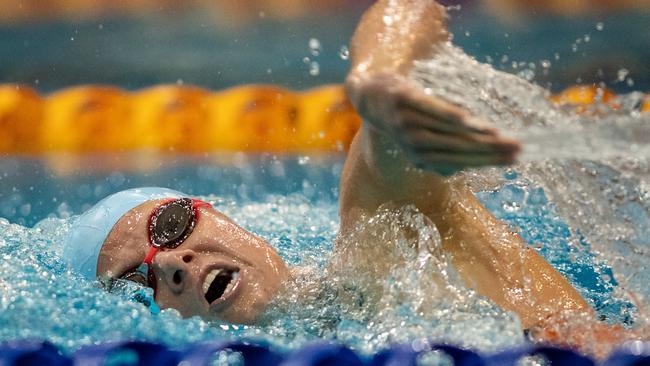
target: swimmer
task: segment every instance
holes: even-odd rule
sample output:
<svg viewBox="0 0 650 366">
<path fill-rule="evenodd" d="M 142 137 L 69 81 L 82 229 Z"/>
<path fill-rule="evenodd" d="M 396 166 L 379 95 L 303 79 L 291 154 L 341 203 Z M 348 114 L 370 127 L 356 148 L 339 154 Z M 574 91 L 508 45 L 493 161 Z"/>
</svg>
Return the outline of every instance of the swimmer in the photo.
<svg viewBox="0 0 650 366">
<path fill-rule="evenodd" d="M 594 318 L 594 311 L 568 282 L 534 250 L 526 246 L 523 240 L 482 206 L 458 176 L 446 177 L 465 168 L 514 163 L 520 147 L 518 142 L 504 136 L 492 126 L 442 98 L 426 95 L 407 75 L 415 60 L 429 58 L 450 38 L 445 26 L 445 9 L 432 0 L 379 0 L 364 15 L 351 42 L 352 66 L 345 85 L 350 98 L 365 121 L 352 143 L 340 182 L 340 227 L 333 254 L 339 264 L 367 274 L 380 274 L 393 264 L 381 255 L 391 251 L 380 242 L 354 246 L 355 242 L 371 241 L 372 234 L 363 232 L 364 222 L 388 205 L 416 207 L 441 234 L 442 246 L 467 286 L 518 316 L 524 329 L 533 331 L 539 339 L 560 342 L 566 341 L 555 333 L 561 314 L 568 312 Z M 175 308 L 185 317 L 195 316 L 245 324 L 255 323 L 286 282 L 297 275 L 265 240 L 245 230 L 209 204 L 164 188 L 144 188 L 121 192 L 106 198 L 75 220 L 63 256 L 77 270 L 89 278 L 105 280 L 126 279 L 154 288 L 156 303 L 162 308 Z M 592 327 L 600 330 L 604 338 L 618 339 L 622 329 L 603 326 Z M 573 328 L 574 334 L 581 335 L 586 330 Z M 357 261 L 361 257 L 374 260 Z"/>
</svg>

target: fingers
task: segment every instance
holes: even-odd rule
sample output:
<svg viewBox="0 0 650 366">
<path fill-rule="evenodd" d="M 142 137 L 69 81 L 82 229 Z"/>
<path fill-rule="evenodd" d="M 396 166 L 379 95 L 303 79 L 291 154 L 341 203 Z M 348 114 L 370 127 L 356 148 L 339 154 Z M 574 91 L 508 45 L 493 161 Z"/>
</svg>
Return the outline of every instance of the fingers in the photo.
<svg viewBox="0 0 650 366">
<path fill-rule="evenodd" d="M 457 133 L 461 134 L 468 133 L 493 135 L 498 132 L 494 127 L 485 122 L 473 117 L 463 109 L 442 99 L 430 96 L 420 92 L 418 93 L 402 94 L 397 103 L 397 108 L 400 114 L 406 116 L 419 116 L 422 123 L 428 127 L 451 133 Z"/>
<path fill-rule="evenodd" d="M 401 121 L 401 132 L 398 139 L 414 164 L 423 169 L 435 171 L 440 174 L 449 175 L 466 168 L 494 165 L 506 165 L 514 163 L 517 155 L 521 149 L 520 143 L 516 140 L 501 136 L 496 129 L 472 117 L 465 111 L 443 100 L 429 97 L 427 101 L 416 101 L 412 96 L 401 103 L 398 115 Z"/>
<path fill-rule="evenodd" d="M 445 175 L 451 174 L 469 167 L 512 164 L 521 148 L 518 141 L 501 136 L 498 130 L 491 124 L 474 117 L 464 109 L 442 98 L 428 95 L 417 85 L 408 80 L 391 76 L 386 78 L 376 77 L 354 86 L 358 91 L 359 96 L 357 106 L 358 110 L 373 128 L 394 139 L 402 148 L 416 166 Z"/>
<path fill-rule="evenodd" d="M 474 161 L 484 161 L 488 158 L 490 162 L 505 162 L 502 164 L 508 164 L 514 161 L 517 154 L 521 149 L 520 143 L 516 140 L 501 136 L 496 131 L 492 134 L 471 132 L 475 130 L 451 126 L 445 123 L 441 123 L 431 116 L 409 110 L 401 112 L 402 126 L 402 133 L 398 136 L 404 147 L 419 155 L 434 153 L 459 154 L 464 161 L 468 155 L 482 155 L 482 159 L 470 159 Z M 462 119 L 456 122 L 455 126 L 460 126 L 466 120 Z"/>
</svg>

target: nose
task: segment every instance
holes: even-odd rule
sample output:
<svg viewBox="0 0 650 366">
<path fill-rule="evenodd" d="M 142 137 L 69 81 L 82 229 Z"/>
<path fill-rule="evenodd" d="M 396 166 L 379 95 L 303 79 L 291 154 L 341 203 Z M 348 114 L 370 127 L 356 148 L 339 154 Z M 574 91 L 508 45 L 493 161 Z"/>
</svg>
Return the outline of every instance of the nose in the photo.
<svg viewBox="0 0 650 366">
<path fill-rule="evenodd" d="M 195 253 L 190 250 L 168 250 L 158 252 L 155 257 L 153 263 L 153 268 L 159 285 L 162 284 L 167 286 L 173 293 L 178 294 L 182 292 L 191 280 L 191 265 L 195 257 Z"/>
</svg>

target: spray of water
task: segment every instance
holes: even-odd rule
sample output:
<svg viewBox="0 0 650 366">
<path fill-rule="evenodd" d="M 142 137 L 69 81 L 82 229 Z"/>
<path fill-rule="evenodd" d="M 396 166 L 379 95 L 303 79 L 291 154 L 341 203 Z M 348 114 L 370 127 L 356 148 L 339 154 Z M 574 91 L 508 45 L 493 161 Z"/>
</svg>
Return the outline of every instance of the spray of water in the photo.
<svg viewBox="0 0 650 366">
<path fill-rule="evenodd" d="M 478 62 L 450 44 L 444 44 L 433 59 L 417 62 L 411 76 L 429 94 L 443 97 L 494 123 L 500 130 L 521 140 L 524 148 L 519 165 L 514 168 L 517 186 L 531 189 L 536 186 L 542 187 L 558 214 L 569 224 L 574 242 L 586 241 L 599 258 L 612 266 L 616 280 L 620 282 L 619 295 L 628 298 L 639 306 L 638 323 L 647 322 L 649 313 L 643 304 L 647 304 L 650 294 L 647 284 L 650 279 L 650 238 L 648 193 L 650 152 L 650 114 L 639 114 L 637 107 L 641 97 L 640 93 L 625 96 L 620 100 L 621 108 L 615 112 L 608 107 L 595 105 L 587 114 L 579 115 L 548 102 L 548 91 L 521 78 L 495 70 L 489 66 Z M 479 172 L 472 172 L 465 174 L 477 191 L 499 188 L 503 183 L 504 169 L 486 169 Z"/>
<path fill-rule="evenodd" d="M 412 79 L 420 83 L 428 94 L 443 97 L 492 122 L 506 133 L 521 140 L 525 150 L 519 161 L 525 162 L 540 161 L 550 159 L 584 159 L 599 160 L 624 156 L 650 156 L 650 115 L 640 113 L 634 108 L 640 101 L 640 93 L 623 97 L 621 110 L 616 111 L 604 106 L 594 106 L 592 112 L 581 116 L 556 106 L 548 100 L 548 91 L 522 78 L 495 70 L 491 66 L 478 62 L 451 44 L 443 44 L 434 58 L 417 62 L 411 74 Z"/>
</svg>

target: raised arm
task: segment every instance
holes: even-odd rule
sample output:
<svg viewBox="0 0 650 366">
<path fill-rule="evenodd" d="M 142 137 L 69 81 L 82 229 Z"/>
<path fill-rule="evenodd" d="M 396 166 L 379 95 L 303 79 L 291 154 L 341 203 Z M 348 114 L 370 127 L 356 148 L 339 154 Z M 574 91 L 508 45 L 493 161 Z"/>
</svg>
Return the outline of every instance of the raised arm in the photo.
<svg viewBox="0 0 650 366">
<path fill-rule="evenodd" d="M 373 215 L 383 203 L 413 204 L 436 224 L 442 236 L 444 249 L 449 253 L 456 267 L 468 285 L 501 306 L 518 314 L 525 327 L 530 327 L 551 314 L 566 310 L 591 311 L 586 303 L 567 281 L 533 250 L 527 248 L 521 238 L 482 206 L 459 179 L 447 179 L 441 176 L 469 167 L 512 163 L 519 148 L 518 143 L 503 137 L 494 128 L 440 97 L 429 96 L 407 76 L 414 60 L 421 58 L 432 57 L 448 36 L 445 26 L 445 10 L 433 0 L 379 0 L 363 17 L 352 41 L 352 68 L 345 85 L 353 103 L 364 118 L 364 124 L 352 144 L 341 180 L 340 208 L 342 237 L 352 230 L 363 216 Z"/>
<path fill-rule="evenodd" d="M 447 175 L 469 167 L 508 164 L 513 162 L 519 149 L 518 142 L 504 137 L 491 125 L 472 116 L 464 110 L 439 97 L 428 95 L 407 76 L 415 60 L 431 57 L 450 38 L 446 29 L 446 10 L 433 0 L 378 0 L 363 16 L 351 41 L 352 66 L 346 81 L 346 89 L 352 102 L 364 119 L 364 124 L 353 142 L 341 184 L 341 213 L 343 226 L 347 223 L 348 213 L 357 208 L 372 210 L 388 200 L 399 201 L 423 201 L 421 197 L 442 198 L 438 195 L 444 191 L 439 174 Z M 372 177 L 380 196 L 363 181 Z M 438 204 L 439 199 L 427 200 Z M 434 207 L 427 207 L 427 211 L 438 209 Z"/>
</svg>

